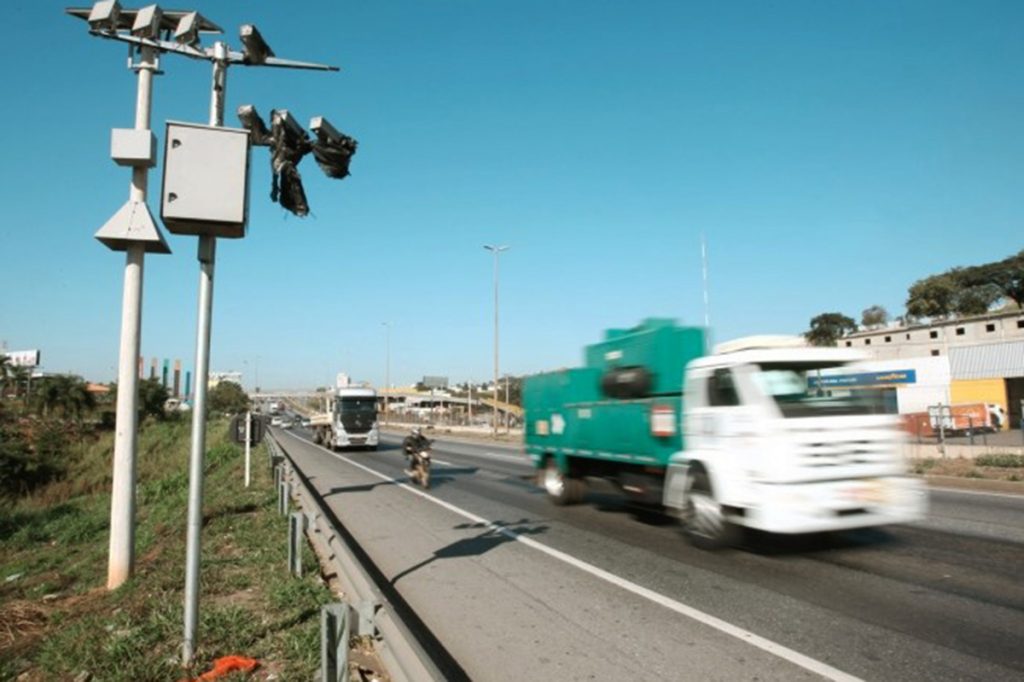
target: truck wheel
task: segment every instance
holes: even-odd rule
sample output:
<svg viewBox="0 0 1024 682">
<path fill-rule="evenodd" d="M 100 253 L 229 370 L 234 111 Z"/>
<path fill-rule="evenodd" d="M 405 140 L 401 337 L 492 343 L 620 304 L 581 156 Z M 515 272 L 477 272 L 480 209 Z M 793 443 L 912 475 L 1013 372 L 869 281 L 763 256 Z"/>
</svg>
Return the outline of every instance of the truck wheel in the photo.
<svg viewBox="0 0 1024 682">
<path fill-rule="evenodd" d="M 542 484 L 552 502 L 561 506 L 575 504 L 581 501 L 585 492 L 585 483 L 580 479 L 567 476 L 562 473 L 555 460 L 551 458 L 542 474 Z"/>
<path fill-rule="evenodd" d="M 683 532 L 689 542 L 695 547 L 707 550 L 719 549 L 733 544 L 737 539 L 737 527 L 724 518 L 720 506 L 714 497 L 708 476 L 704 471 L 698 470 L 692 476 L 681 517 Z"/>
</svg>

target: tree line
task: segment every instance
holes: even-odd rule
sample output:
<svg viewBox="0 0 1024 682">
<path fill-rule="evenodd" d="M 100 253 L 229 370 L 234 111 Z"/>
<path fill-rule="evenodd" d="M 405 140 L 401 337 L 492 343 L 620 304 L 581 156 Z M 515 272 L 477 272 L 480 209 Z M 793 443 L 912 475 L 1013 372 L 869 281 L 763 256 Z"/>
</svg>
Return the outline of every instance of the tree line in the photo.
<svg viewBox="0 0 1024 682">
<path fill-rule="evenodd" d="M 895 319 L 902 324 L 913 324 L 923 320 L 940 320 L 987 313 L 1001 302 L 1011 302 L 1019 309 L 1024 308 L 1024 249 L 1001 260 L 974 266 L 958 267 L 917 280 L 909 287 L 904 314 Z M 809 330 L 803 334 L 810 344 L 822 346 L 832 346 L 842 337 L 859 329 L 856 320 L 839 312 L 826 312 L 811 318 Z M 884 326 L 891 319 L 883 306 L 873 305 L 862 311 L 861 326 L 868 329 Z"/>
</svg>

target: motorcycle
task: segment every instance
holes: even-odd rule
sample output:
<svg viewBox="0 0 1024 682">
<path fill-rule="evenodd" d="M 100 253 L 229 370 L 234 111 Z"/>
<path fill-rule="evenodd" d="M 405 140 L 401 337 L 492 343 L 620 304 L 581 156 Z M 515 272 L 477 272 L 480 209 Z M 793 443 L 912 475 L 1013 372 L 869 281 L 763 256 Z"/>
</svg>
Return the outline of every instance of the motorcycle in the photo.
<svg viewBox="0 0 1024 682">
<path fill-rule="evenodd" d="M 410 468 L 404 472 L 414 481 L 418 483 L 425 489 L 429 489 L 431 452 L 430 451 L 430 440 L 413 435 L 407 437 L 403 443 L 404 452 L 410 459 Z"/>
<path fill-rule="evenodd" d="M 411 460 L 410 464 L 411 468 L 406 470 L 406 472 L 412 480 L 418 483 L 425 489 L 429 489 L 431 453 L 429 449 L 425 449 L 411 452 Z"/>
</svg>

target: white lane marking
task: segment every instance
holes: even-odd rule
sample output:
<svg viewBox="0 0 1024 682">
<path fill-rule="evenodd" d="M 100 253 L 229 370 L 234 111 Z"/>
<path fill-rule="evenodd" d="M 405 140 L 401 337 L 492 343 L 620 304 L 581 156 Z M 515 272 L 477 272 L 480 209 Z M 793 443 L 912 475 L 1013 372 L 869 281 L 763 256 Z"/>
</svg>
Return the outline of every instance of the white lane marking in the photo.
<svg viewBox="0 0 1024 682">
<path fill-rule="evenodd" d="M 453 454 L 484 459 L 497 459 L 525 465 L 532 468 L 532 462 L 528 455 L 524 454 L 517 456 L 509 455 L 487 451 L 482 453 L 478 452 L 465 452 L 461 450 L 455 450 L 451 448 L 452 445 L 461 446 L 468 446 L 472 447 L 472 444 L 449 441 L 444 444 L 452 455 Z"/>
<path fill-rule="evenodd" d="M 815 659 L 659 593 L 632 582 L 617 575 L 525 536 L 431 495 L 342 455 L 322 448 L 333 456 L 382 480 L 392 483 L 476 524 L 481 524 L 502 535 L 574 567 L 629 592 L 742 641 L 823 677 L 838 682 L 863 682 L 856 677 Z M 299 440 L 306 440 L 289 433 L 293 437 Z"/>
<path fill-rule="evenodd" d="M 453 467 L 457 467 L 457 465 L 451 463 L 446 461 L 434 458 L 432 460 L 433 463 L 443 465 L 441 466 Z"/>
<path fill-rule="evenodd" d="M 940 487 L 930 486 L 930 490 L 948 493 L 997 497 L 1013 499 L 1020 501 L 1024 500 L 1024 495 L 1008 493 L 999 493 L 983 491 L 966 490 L 953 488 Z"/>
</svg>

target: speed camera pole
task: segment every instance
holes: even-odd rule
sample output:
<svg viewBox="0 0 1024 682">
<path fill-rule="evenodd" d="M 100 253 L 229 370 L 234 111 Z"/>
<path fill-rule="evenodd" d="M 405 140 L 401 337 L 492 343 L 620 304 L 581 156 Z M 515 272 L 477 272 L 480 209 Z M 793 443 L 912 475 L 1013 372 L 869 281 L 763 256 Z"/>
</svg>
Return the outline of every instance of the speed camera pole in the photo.
<svg viewBox="0 0 1024 682">
<path fill-rule="evenodd" d="M 116 589 L 132 575 L 134 568 L 136 456 L 138 419 L 137 405 L 138 383 L 137 359 L 140 353 L 142 291 L 143 287 L 145 242 L 133 241 L 126 246 L 116 414 L 107 588 Z M 134 130 L 149 132 L 153 73 L 156 69 L 156 51 L 150 48 L 143 48 L 137 68 L 138 87 Z M 130 203 L 146 205 L 148 166 L 141 165 L 133 167 L 130 195 Z"/>
<path fill-rule="evenodd" d="M 187 528 L 183 662 L 188 666 L 194 657 L 198 617 L 199 579 L 200 573 L 204 454 L 205 448 L 209 365 L 216 244 L 216 237 L 203 233 L 199 238 L 197 255 L 200 266 L 196 352 L 196 379 L 191 438 L 188 517 Z M 223 125 L 227 62 L 227 49 L 224 42 L 214 43 L 213 70 L 209 125 L 219 127 Z"/>
</svg>

